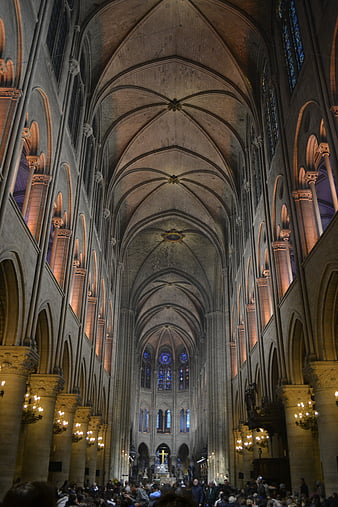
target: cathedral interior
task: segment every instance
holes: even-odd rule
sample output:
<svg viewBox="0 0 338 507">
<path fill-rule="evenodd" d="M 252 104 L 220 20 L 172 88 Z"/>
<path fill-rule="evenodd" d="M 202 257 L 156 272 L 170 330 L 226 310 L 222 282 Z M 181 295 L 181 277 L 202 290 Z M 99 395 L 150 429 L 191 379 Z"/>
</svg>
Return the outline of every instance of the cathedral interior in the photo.
<svg viewBox="0 0 338 507">
<path fill-rule="evenodd" d="M 260 474 L 268 481 L 283 481 L 292 492 L 303 477 L 310 486 L 322 480 L 328 494 L 338 490 L 338 197 L 338 4 L 336 0 L 14 0 L 0 0 L 0 497 L 18 480 L 105 484 L 109 480 L 199 480 L 221 482 L 227 478 L 239 488 Z"/>
</svg>

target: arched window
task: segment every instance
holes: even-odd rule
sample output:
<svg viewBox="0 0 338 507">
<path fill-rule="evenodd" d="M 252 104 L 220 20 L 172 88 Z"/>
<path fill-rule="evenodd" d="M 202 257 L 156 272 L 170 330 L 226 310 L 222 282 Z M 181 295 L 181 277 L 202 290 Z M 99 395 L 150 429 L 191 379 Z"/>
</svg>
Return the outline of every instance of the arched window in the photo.
<svg viewBox="0 0 338 507">
<path fill-rule="evenodd" d="M 30 170 L 29 163 L 27 159 L 27 149 L 25 145 L 24 146 L 21 155 L 20 161 L 14 188 L 13 193 L 13 197 L 15 201 L 21 212 L 23 211 L 23 207 L 26 194 L 26 190 L 27 186 L 30 176 Z"/>
<path fill-rule="evenodd" d="M 189 432 L 190 428 L 190 410 L 188 409 L 181 409 L 180 414 L 180 432 L 183 433 Z"/>
<path fill-rule="evenodd" d="M 164 430 L 166 433 L 170 433 L 171 429 L 171 413 L 170 409 L 167 409 L 165 412 Z"/>
<path fill-rule="evenodd" d="M 263 95 L 262 97 L 264 116 L 264 122 L 266 126 L 268 142 L 270 157 L 274 155 L 276 146 L 279 136 L 279 131 L 277 111 L 276 100 L 274 91 L 267 68 L 266 67 L 262 79 L 262 91 Z"/>
<path fill-rule="evenodd" d="M 158 390 L 172 390 L 172 354 L 168 351 L 162 351 L 158 357 Z"/>
<path fill-rule="evenodd" d="M 59 81 L 61 74 L 62 65 L 64 57 L 67 38 L 70 27 L 70 10 L 65 0 L 55 0 L 52 11 L 47 36 L 47 45 L 50 55 L 52 65 L 57 81 Z"/>
<path fill-rule="evenodd" d="M 143 354 L 141 368 L 141 387 L 143 388 L 150 389 L 151 387 L 151 355 L 150 351 L 146 349 Z"/>
<path fill-rule="evenodd" d="M 149 432 L 149 410 L 147 409 L 140 409 L 139 416 L 139 432 Z"/>
<path fill-rule="evenodd" d="M 297 81 L 304 59 L 304 53 L 298 18 L 295 4 L 295 0 L 280 0 L 278 8 L 278 14 L 281 20 L 281 28 L 284 50 L 288 73 L 289 84 L 292 91 L 295 88 Z"/>
<path fill-rule="evenodd" d="M 186 351 L 184 351 L 180 354 L 179 359 L 179 367 L 178 376 L 179 390 L 184 390 L 189 388 L 189 360 Z"/>
<path fill-rule="evenodd" d="M 163 423 L 164 421 L 163 416 L 163 412 L 160 408 L 157 413 L 156 425 L 157 433 L 162 433 L 163 431 Z"/>
</svg>

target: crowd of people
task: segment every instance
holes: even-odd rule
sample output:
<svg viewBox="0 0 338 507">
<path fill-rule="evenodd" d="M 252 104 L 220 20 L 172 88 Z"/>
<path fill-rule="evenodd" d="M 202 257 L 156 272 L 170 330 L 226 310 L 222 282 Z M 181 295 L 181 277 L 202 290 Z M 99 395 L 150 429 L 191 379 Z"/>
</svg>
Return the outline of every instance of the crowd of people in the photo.
<svg viewBox="0 0 338 507">
<path fill-rule="evenodd" d="M 273 483 L 269 484 L 261 476 L 254 481 L 247 482 L 244 488 L 239 489 L 234 487 L 227 480 L 217 485 L 213 480 L 206 484 L 195 478 L 189 485 L 180 480 L 174 484 L 155 482 L 151 484 L 146 482 L 129 484 L 111 480 L 103 487 L 99 487 L 96 483 L 82 487 L 66 482 L 58 489 L 45 482 L 28 482 L 16 484 L 5 495 L 0 507 L 106 507 L 274 507 L 338 507 L 338 494 L 334 493 L 326 498 L 323 484 L 319 480 L 311 491 L 304 479 L 300 479 L 299 490 L 291 493 L 283 483 L 277 484 Z"/>
</svg>

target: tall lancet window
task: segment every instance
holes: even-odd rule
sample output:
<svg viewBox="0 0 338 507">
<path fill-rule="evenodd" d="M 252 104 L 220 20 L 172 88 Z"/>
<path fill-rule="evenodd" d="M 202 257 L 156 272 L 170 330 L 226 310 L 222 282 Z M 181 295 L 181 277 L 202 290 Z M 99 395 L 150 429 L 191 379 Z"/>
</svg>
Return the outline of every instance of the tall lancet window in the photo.
<svg viewBox="0 0 338 507">
<path fill-rule="evenodd" d="M 262 91 L 263 95 L 262 99 L 263 103 L 264 117 L 267 133 L 270 156 L 271 158 L 274 154 L 279 135 L 278 116 L 274 88 L 271 82 L 270 76 L 266 68 L 262 78 Z"/>
<path fill-rule="evenodd" d="M 172 354 L 168 351 L 161 351 L 158 357 L 158 390 L 172 390 Z"/>
<path fill-rule="evenodd" d="M 281 28 L 284 50 L 287 67 L 289 82 L 291 90 L 295 88 L 297 81 L 304 59 L 304 53 L 298 18 L 295 4 L 295 0 L 280 0 L 278 8 L 278 14 L 281 20 Z"/>
<path fill-rule="evenodd" d="M 189 359 L 187 354 L 185 350 L 180 354 L 179 358 L 178 383 L 179 390 L 184 390 L 189 388 Z"/>
<path fill-rule="evenodd" d="M 150 389 L 151 387 L 151 355 L 150 351 L 146 349 L 143 354 L 142 360 L 141 371 L 141 387 L 143 388 Z"/>
</svg>

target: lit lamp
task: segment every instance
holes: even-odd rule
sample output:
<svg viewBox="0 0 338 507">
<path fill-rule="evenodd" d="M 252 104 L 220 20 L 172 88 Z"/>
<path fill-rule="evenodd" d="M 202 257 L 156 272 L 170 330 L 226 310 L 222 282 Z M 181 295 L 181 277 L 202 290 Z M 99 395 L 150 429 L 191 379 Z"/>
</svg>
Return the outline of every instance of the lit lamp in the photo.
<svg viewBox="0 0 338 507">
<path fill-rule="evenodd" d="M 94 444 L 96 440 L 94 436 L 93 435 L 93 431 L 89 430 L 88 432 L 87 430 L 87 437 L 86 435 L 87 445 L 90 446 L 94 445 Z"/>
<path fill-rule="evenodd" d="M 253 449 L 253 445 L 252 434 L 247 434 L 245 439 L 243 443 L 244 448 L 249 451 L 252 451 Z"/>
<path fill-rule="evenodd" d="M 43 409 L 40 405 L 40 397 L 36 395 L 31 395 L 29 391 L 26 391 L 23 407 L 22 420 L 23 424 L 31 424 L 36 422 L 42 419 L 43 415 L 42 416 Z"/>
<path fill-rule="evenodd" d="M 3 397 L 5 392 L 3 388 L 6 382 L 7 381 L 2 380 L 4 381 L 1 381 L 0 386 L 1 387 L 0 392 L 0 397 Z"/>
<path fill-rule="evenodd" d="M 81 423 L 75 423 L 75 430 L 72 435 L 72 442 L 76 443 L 83 439 L 83 432 L 81 429 Z"/>
<path fill-rule="evenodd" d="M 295 420 L 296 425 L 305 430 L 310 430 L 315 431 L 317 428 L 317 420 L 318 412 L 315 410 L 313 402 L 310 400 L 305 404 L 302 402 L 298 403 L 297 405 L 299 412 L 294 414 Z"/>
<path fill-rule="evenodd" d="M 53 424 L 53 433 L 56 434 L 62 433 L 62 432 L 67 430 L 68 422 L 68 421 L 63 419 L 64 413 L 64 412 L 59 410 L 57 413 L 58 417 L 59 418 L 55 420 Z"/>
<path fill-rule="evenodd" d="M 98 450 L 103 450 L 104 446 L 105 446 L 103 442 L 103 437 L 101 436 L 99 436 L 97 440 L 97 444 Z"/>
<path fill-rule="evenodd" d="M 338 391 L 335 392 L 336 405 L 338 406 Z"/>
<path fill-rule="evenodd" d="M 242 454 L 243 452 L 242 439 L 238 439 L 236 442 L 236 448 L 235 446 L 236 451 L 238 454 Z"/>
<path fill-rule="evenodd" d="M 266 431 L 260 428 L 256 431 L 259 431 L 260 433 L 258 436 L 257 434 L 255 438 L 257 445 L 259 445 L 260 447 L 267 448 L 268 446 L 269 436 Z"/>
</svg>

